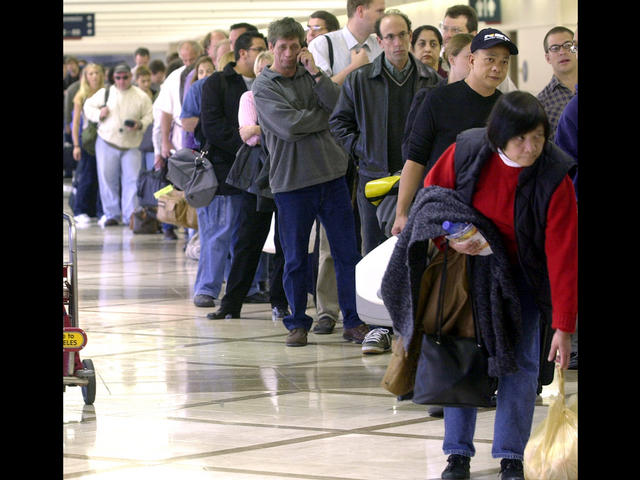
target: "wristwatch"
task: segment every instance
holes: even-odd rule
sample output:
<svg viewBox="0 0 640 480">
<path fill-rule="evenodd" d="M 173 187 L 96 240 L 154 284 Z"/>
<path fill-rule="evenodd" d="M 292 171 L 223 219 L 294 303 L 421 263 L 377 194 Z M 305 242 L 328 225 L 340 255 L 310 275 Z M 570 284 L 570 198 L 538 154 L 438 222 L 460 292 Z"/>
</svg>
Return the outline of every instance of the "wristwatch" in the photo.
<svg viewBox="0 0 640 480">
<path fill-rule="evenodd" d="M 311 75 L 313 79 L 316 79 L 320 77 L 323 73 L 321 69 L 318 69 L 318 72 L 315 74 Z"/>
</svg>

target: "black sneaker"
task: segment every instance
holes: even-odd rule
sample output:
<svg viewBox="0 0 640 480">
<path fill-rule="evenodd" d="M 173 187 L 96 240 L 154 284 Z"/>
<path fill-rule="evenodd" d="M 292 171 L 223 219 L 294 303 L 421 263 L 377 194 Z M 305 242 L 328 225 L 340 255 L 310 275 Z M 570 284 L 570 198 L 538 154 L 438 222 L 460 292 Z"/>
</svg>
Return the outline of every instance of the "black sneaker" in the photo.
<svg viewBox="0 0 640 480">
<path fill-rule="evenodd" d="M 428 409 L 428 414 L 432 417 L 439 418 L 443 418 L 444 416 L 443 407 L 439 406 L 433 406 Z"/>
<path fill-rule="evenodd" d="M 447 460 L 448 464 L 441 476 L 441 479 L 470 479 L 470 457 L 456 454 L 451 454 Z"/>
<path fill-rule="evenodd" d="M 523 471 L 523 465 L 521 460 L 515 459 L 505 459 L 507 458 L 501 460 L 500 480 L 524 480 L 525 478 Z"/>
</svg>

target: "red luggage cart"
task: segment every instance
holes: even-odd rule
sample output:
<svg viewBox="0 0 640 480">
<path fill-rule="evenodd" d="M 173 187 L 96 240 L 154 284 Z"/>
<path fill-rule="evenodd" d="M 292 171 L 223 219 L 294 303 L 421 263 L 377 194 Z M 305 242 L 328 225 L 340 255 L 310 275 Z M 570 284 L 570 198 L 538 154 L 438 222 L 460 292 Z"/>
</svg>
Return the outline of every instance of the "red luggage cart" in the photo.
<svg viewBox="0 0 640 480">
<path fill-rule="evenodd" d="M 88 359 L 80 360 L 79 351 L 87 345 L 87 334 L 79 328 L 78 315 L 77 266 L 76 230 L 75 223 L 71 216 L 63 212 L 63 218 L 68 224 L 68 241 L 69 245 L 68 260 L 63 263 L 63 392 L 67 386 L 80 386 L 85 404 L 90 406 L 94 403 L 96 391 L 96 385 L 95 370 L 92 361 Z"/>
</svg>

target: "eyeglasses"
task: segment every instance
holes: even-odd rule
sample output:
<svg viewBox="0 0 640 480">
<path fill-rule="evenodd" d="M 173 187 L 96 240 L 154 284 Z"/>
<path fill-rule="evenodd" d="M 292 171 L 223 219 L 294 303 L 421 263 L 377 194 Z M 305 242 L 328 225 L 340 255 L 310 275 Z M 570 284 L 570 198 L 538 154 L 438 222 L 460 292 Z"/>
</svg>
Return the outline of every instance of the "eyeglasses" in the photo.
<svg viewBox="0 0 640 480">
<path fill-rule="evenodd" d="M 567 41 L 560 45 L 558 44 L 551 45 L 548 47 L 548 51 L 555 53 L 559 52 L 561 48 L 565 50 L 566 51 L 572 51 L 572 50 L 574 46 L 574 42 L 572 41 Z"/>
<path fill-rule="evenodd" d="M 126 80 L 130 78 L 130 75 L 114 75 L 114 79 L 117 80 Z"/>
<path fill-rule="evenodd" d="M 408 37 L 409 33 L 405 31 L 403 31 L 398 34 L 388 34 L 381 38 L 387 42 L 392 43 L 396 37 L 402 41 L 406 38 Z"/>
<path fill-rule="evenodd" d="M 456 26 L 452 26 L 450 27 L 445 25 L 441 22 L 439 25 L 440 30 L 444 33 L 448 33 L 449 32 L 453 34 L 465 33 L 461 27 Z"/>
<path fill-rule="evenodd" d="M 310 30 L 317 31 L 322 30 L 327 28 L 326 26 L 320 25 L 306 25 L 308 26 L 304 27 L 304 31 L 307 32 Z"/>
<path fill-rule="evenodd" d="M 570 51 L 571 53 L 576 54 L 577 54 L 578 50 L 578 45 L 575 43 L 574 43 L 571 48 Z"/>
</svg>

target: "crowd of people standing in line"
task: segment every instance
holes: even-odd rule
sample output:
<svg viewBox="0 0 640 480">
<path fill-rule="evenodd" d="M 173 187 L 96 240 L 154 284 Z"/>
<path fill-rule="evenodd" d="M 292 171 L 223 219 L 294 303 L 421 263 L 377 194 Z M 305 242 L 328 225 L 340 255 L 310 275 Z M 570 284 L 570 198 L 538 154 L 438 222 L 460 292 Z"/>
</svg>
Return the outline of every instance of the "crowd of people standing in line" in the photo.
<svg viewBox="0 0 640 480">
<path fill-rule="evenodd" d="M 342 29 L 333 14 L 320 10 L 309 15 L 306 28 L 290 17 L 271 22 L 266 38 L 255 26 L 244 23 L 208 33 L 200 42 L 188 40 L 179 43 L 175 60 L 151 61 L 148 49 L 137 49 L 133 69 L 123 62 L 106 71 L 101 65 L 68 59 L 64 79 L 66 108 L 65 128 L 72 140 L 77 179 L 73 210 L 76 221 L 85 223 L 96 217 L 104 228 L 127 222 L 136 205 L 136 180 L 141 169 L 164 169 L 170 153 L 184 147 L 206 150 L 220 184 L 212 203 L 197 210 L 200 248 L 193 303 L 203 308 L 219 307 L 208 319 L 239 318 L 243 303 L 254 301 L 271 304 L 274 320 L 282 321 L 288 332 L 285 343 L 289 347 L 307 346 L 308 333 L 331 334 L 342 315 L 343 339 L 361 345 L 363 354 L 390 351 L 392 330 L 363 323 L 356 310 L 355 266 L 361 258 L 388 238 L 364 192 L 368 181 L 400 173 L 399 190 L 391 234 L 401 235 L 411 216 L 414 199 L 420 188 L 436 185 L 458 190 L 462 178 L 478 190 L 468 201 L 497 224 L 503 235 L 518 282 L 528 331 L 520 367 L 527 374 L 512 380 L 513 387 L 503 388 L 502 429 L 494 441 L 494 456 L 502 459 L 502 479 L 521 478 L 523 448 L 530 431 L 536 369 L 527 363 L 538 354 L 536 318 L 547 314 L 554 330 L 550 358 L 558 357 L 563 369 L 577 361 L 577 34 L 566 27 L 553 27 L 542 40 L 545 58 L 554 71 L 550 83 L 536 96 L 519 91 L 508 76 L 509 63 L 519 50 L 506 34 L 492 27 L 479 30 L 476 12 L 466 4 L 448 8 L 439 26 L 423 25 L 414 28 L 408 16 L 397 10 L 385 10 L 385 0 L 347 0 L 347 23 Z M 468 478 L 475 411 L 445 409 L 445 452 L 451 456 L 442 478 Z M 247 145 L 268 165 L 268 195 L 260 190 L 242 190 L 224 182 L 242 145 Z M 531 213 L 513 194 L 535 164 L 540 201 Z M 83 148 L 81 132 L 92 122 L 98 125 L 94 152 Z M 276 254 L 266 257 L 261 250 L 274 218 Z M 314 294 L 317 322 L 306 313 L 309 293 Z M 165 239 L 177 239 L 173 225 L 163 226 Z M 311 230 L 316 231 L 315 257 L 309 254 Z M 468 255 L 478 254 L 472 245 L 459 250 Z M 514 214 L 531 222 L 514 225 Z M 455 155 L 464 150 L 469 166 Z M 513 423 L 513 416 L 525 410 L 529 412 Z M 496 124 L 510 135 L 496 134 Z"/>
</svg>

